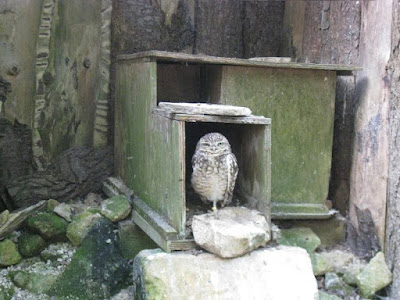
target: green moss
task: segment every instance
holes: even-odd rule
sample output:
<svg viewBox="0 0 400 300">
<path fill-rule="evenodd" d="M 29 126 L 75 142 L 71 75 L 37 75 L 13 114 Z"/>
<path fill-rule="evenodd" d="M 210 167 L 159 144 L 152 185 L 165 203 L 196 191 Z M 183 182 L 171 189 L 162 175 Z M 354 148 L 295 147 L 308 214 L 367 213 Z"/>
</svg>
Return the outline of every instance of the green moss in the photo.
<svg viewBox="0 0 400 300">
<path fill-rule="evenodd" d="M 59 202 L 53 199 L 49 199 L 46 203 L 46 210 L 49 212 L 53 212 L 54 208 L 60 204 Z"/>
<path fill-rule="evenodd" d="M 27 232 L 24 232 L 20 237 L 18 240 L 18 248 L 20 253 L 25 257 L 32 257 L 40 254 L 40 253 L 46 246 L 46 242 L 40 235 L 36 234 L 31 234 Z"/>
<path fill-rule="evenodd" d="M 0 267 L 4 267 L 16 264 L 20 262 L 22 258 L 19 252 L 18 253 L 17 245 L 12 241 L 8 239 L 5 240 L 1 242 L 0 243 Z"/>
<path fill-rule="evenodd" d="M 310 256 L 312 264 L 313 270 L 314 275 L 316 276 L 323 275 L 329 272 L 333 272 L 333 267 L 325 257 L 318 253 L 311 253 Z"/>
<path fill-rule="evenodd" d="M 17 270 L 19 271 L 11 271 L 9 272 L 9 276 L 12 282 L 19 288 L 24 289 L 27 285 L 29 281 L 29 276 L 26 272 Z"/>
<path fill-rule="evenodd" d="M 54 214 L 47 212 L 39 213 L 29 218 L 26 224 L 29 229 L 40 234 L 44 238 L 48 240 L 64 240 L 65 236 L 65 232 L 67 231 L 68 222 Z"/>
<path fill-rule="evenodd" d="M 94 210 L 88 210 L 76 216 L 68 226 L 66 234 L 68 238 L 74 246 L 79 246 L 87 234 L 97 221 L 103 217 Z"/>
<path fill-rule="evenodd" d="M 64 240 L 66 231 L 67 230 L 68 222 L 62 218 L 53 213 L 45 212 L 43 213 L 39 213 L 31 217 L 27 221 L 27 227 L 31 230 L 40 234 L 44 238 L 48 240 Z"/>
<path fill-rule="evenodd" d="M 123 255 L 127 259 L 133 259 L 141 250 L 148 249 L 153 249 L 158 248 L 158 245 L 154 243 L 155 242 L 137 226 L 133 222 L 129 222 L 125 224 L 123 221 L 120 225 L 119 232 L 119 245 Z"/>
<path fill-rule="evenodd" d="M 104 200 L 101 204 L 101 214 L 110 220 L 110 221 L 115 222 L 120 221 L 124 219 L 130 214 L 131 210 L 131 206 L 130 206 L 128 198 L 124 195 L 118 195 L 111 198 Z"/>
<path fill-rule="evenodd" d="M 27 285 L 27 289 L 31 292 L 35 294 L 42 294 L 47 292 L 53 285 L 56 281 L 58 277 L 57 275 L 51 274 L 44 274 L 30 273 L 29 276 L 29 281 Z"/>
<path fill-rule="evenodd" d="M 129 266 L 126 260 L 122 258 L 121 252 L 115 243 L 116 238 L 113 224 L 105 218 L 101 218 L 92 228 L 72 258 L 71 262 L 53 287 L 47 292 L 51 296 L 55 296 L 57 300 L 66 297 L 76 297 L 89 300 L 108 299 L 113 293 L 130 284 L 129 275 Z"/>
<path fill-rule="evenodd" d="M 289 229 L 281 230 L 281 236 L 278 240 L 278 244 L 289 246 L 295 246 L 303 248 L 310 254 L 314 252 L 321 243 L 319 238 L 311 229 L 303 227 L 299 227 L 297 228 L 293 228 Z"/>
</svg>

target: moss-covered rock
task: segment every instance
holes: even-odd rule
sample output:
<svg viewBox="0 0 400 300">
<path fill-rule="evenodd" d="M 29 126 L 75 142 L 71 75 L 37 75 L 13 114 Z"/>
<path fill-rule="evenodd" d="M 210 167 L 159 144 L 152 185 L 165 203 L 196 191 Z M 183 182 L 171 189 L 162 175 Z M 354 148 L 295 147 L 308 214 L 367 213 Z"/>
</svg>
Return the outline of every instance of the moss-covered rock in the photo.
<svg viewBox="0 0 400 300">
<path fill-rule="evenodd" d="M 333 272 L 333 267 L 327 259 L 322 255 L 318 253 L 311 253 L 310 256 L 313 268 L 314 275 L 317 276 L 323 275 L 329 272 Z"/>
<path fill-rule="evenodd" d="M 348 285 L 343 281 L 341 279 L 337 274 L 333 273 L 326 273 L 325 276 L 325 289 L 339 295 L 343 297 L 349 296 L 354 292 L 353 288 Z"/>
<path fill-rule="evenodd" d="M 31 273 L 33 272 L 29 273 L 29 280 L 27 284 L 26 289 L 35 294 L 41 294 L 45 293 L 51 289 L 51 288 L 54 284 L 59 276 L 54 274 L 46 273 Z"/>
<path fill-rule="evenodd" d="M 123 257 L 117 243 L 117 239 L 113 224 L 105 218 L 101 218 L 87 234 L 81 245 L 75 253 L 71 262 L 48 293 L 51 297 L 55 295 L 56 299 L 64 297 L 75 297 L 89 300 L 96 299 L 107 299 L 114 293 L 127 285 L 131 284 L 129 263 Z"/>
<path fill-rule="evenodd" d="M 36 234 L 32 234 L 28 232 L 25 232 L 19 237 L 18 242 L 18 249 L 22 256 L 27 257 L 32 257 L 40 254 L 40 253 L 46 246 L 46 242 L 40 235 Z"/>
<path fill-rule="evenodd" d="M 100 214 L 95 211 L 97 210 L 91 211 L 93 210 L 88 210 L 75 217 L 72 221 L 68 226 L 66 235 L 73 245 L 79 246 L 87 234 L 97 221 L 103 218 Z"/>
<path fill-rule="evenodd" d="M 128 198 L 124 195 L 118 195 L 111 198 L 104 200 L 101 204 L 101 214 L 113 222 L 117 222 L 122 220 L 129 216 L 129 215 L 131 211 L 131 207 Z"/>
<path fill-rule="evenodd" d="M 365 266 L 365 264 L 357 263 L 353 263 L 348 266 L 347 267 L 343 275 L 343 280 L 348 284 L 353 286 L 357 285 L 357 276 L 361 273 Z"/>
<path fill-rule="evenodd" d="M 321 291 L 319 291 L 319 300 L 343 300 L 343 298 L 341 298 L 335 295 L 329 294 L 325 292 Z"/>
<path fill-rule="evenodd" d="M 29 281 L 29 275 L 24 271 L 19 270 L 15 271 L 11 271 L 9 272 L 9 276 L 11 280 L 15 285 L 17 287 L 23 289 L 26 287 Z"/>
<path fill-rule="evenodd" d="M 19 252 L 18 253 L 17 245 L 12 241 L 8 239 L 4 239 L 6 240 L 0 242 L 0 267 L 4 267 L 16 264 L 20 262 L 22 258 Z"/>
<path fill-rule="evenodd" d="M 57 200 L 51 199 L 49 199 L 46 203 L 46 210 L 49 212 L 53 212 L 54 208 L 58 206 L 60 204 Z"/>
<path fill-rule="evenodd" d="M 4 225 L 8 220 L 9 218 L 10 213 L 9 210 L 5 210 L 1 213 L 0 214 L 0 226 Z"/>
<path fill-rule="evenodd" d="M 359 289 L 362 296 L 368 298 L 372 297 L 376 292 L 390 284 L 392 281 L 392 275 L 389 269 L 386 264 L 384 255 L 381 251 L 375 255 L 368 264 L 356 278 Z"/>
<path fill-rule="evenodd" d="M 278 240 L 279 245 L 293 246 L 297 246 L 305 249 L 309 254 L 314 252 L 321 243 L 319 237 L 309 228 L 301 227 L 293 228 L 289 229 L 281 230 L 281 236 Z"/>
<path fill-rule="evenodd" d="M 64 240 L 66 231 L 67 230 L 68 222 L 62 218 L 57 216 L 53 213 L 47 212 L 42 212 L 30 217 L 27 221 L 27 227 L 31 230 L 38 233 L 47 240 L 52 240 L 57 241 Z"/>
</svg>

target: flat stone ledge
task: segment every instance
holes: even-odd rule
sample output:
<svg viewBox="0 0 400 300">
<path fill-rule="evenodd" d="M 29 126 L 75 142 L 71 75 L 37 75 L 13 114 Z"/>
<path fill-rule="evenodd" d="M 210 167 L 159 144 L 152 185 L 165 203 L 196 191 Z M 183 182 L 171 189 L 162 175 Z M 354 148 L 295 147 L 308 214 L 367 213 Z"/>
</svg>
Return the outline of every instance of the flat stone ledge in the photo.
<svg viewBox="0 0 400 300">
<path fill-rule="evenodd" d="M 209 253 L 200 253 L 191 251 L 183 252 L 166 253 L 161 250 L 143 250 L 136 257 L 134 263 L 134 278 L 135 299 L 199 299 L 210 300 L 214 299 L 223 300 L 233 299 L 240 300 L 280 300 L 284 299 L 299 300 L 309 300 L 318 299 L 317 283 L 313 273 L 310 258 L 305 250 L 297 247 L 281 247 L 259 249 L 241 257 L 232 259 L 224 259 Z"/>
</svg>

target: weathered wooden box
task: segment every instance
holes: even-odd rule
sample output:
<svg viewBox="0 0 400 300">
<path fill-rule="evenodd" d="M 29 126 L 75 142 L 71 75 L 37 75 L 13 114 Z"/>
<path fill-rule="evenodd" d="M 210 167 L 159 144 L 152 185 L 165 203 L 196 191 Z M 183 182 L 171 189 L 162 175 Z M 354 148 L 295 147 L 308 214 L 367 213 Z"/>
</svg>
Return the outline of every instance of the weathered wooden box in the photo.
<svg viewBox="0 0 400 300">
<path fill-rule="evenodd" d="M 175 113 L 161 109 L 158 102 L 191 102 L 218 103 L 219 91 L 215 66 L 199 62 L 188 63 L 174 62 L 165 62 L 152 57 L 119 57 L 116 72 L 115 129 L 115 171 L 135 193 L 133 215 L 134 221 L 161 247 L 166 251 L 192 249 L 195 243 L 186 235 L 187 214 L 192 200 L 188 191 L 191 173 L 191 161 L 197 141 L 206 133 L 217 131 L 225 135 L 230 142 L 239 164 L 239 173 L 235 189 L 235 200 L 240 199 L 240 203 L 259 210 L 270 222 L 270 119 L 256 116 L 239 117 L 202 115 Z"/>
</svg>

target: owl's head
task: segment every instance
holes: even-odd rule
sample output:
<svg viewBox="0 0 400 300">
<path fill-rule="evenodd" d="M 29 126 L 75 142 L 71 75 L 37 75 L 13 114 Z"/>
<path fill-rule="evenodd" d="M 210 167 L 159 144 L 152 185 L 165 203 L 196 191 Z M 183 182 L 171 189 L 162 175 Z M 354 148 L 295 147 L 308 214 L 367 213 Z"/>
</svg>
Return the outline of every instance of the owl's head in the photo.
<svg viewBox="0 0 400 300">
<path fill-rule="evenodd" d="M 200 150 L 212 155 L 220 155 L 228 153 L 231 153 L 231 147 L 229 142 L 226 137 L 219 133 L 215 132 L 211 133 L 209 133 L 205 135 L 201 138 L 197 144 L 196 148 L 196 152 Z"/>
</svg>

